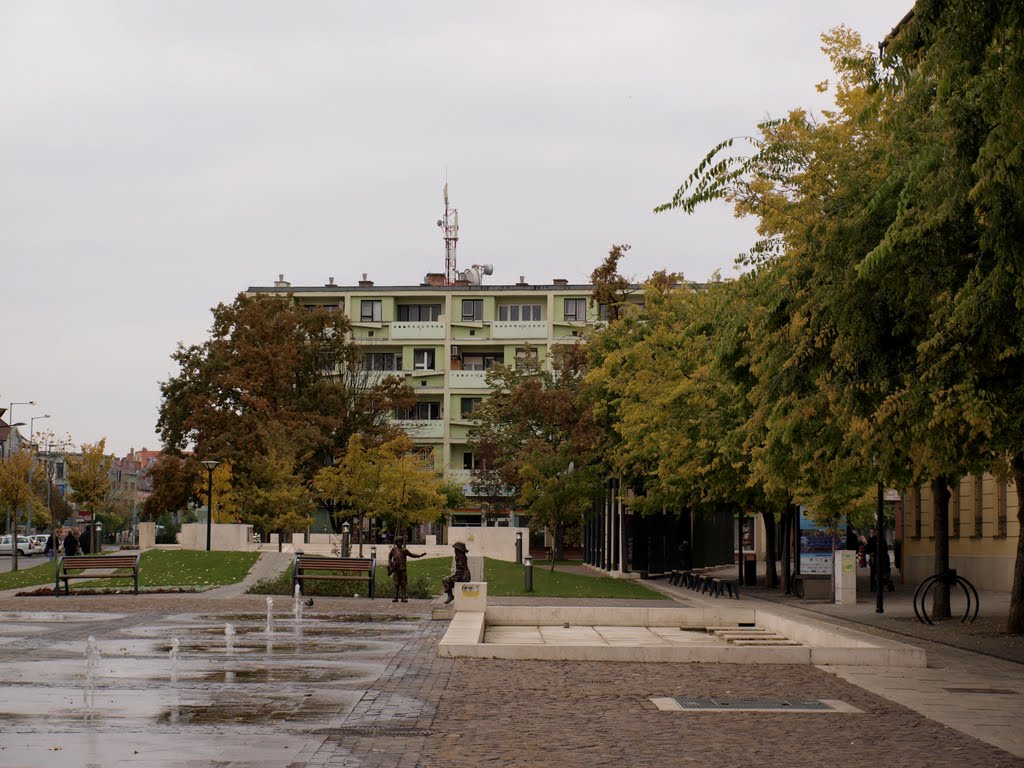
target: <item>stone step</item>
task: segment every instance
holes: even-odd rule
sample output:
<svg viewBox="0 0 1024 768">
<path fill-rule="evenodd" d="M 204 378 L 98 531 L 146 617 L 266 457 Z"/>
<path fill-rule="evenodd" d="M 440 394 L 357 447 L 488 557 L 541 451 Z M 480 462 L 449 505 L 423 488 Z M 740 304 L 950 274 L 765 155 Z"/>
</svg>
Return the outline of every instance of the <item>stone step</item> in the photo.
<svg viewBox="0 0 1024 768">
<path fill-rule="evenodd" d="M 783 647 L 802 646 L 802 643 L 784 638 L 776 639 L 729 639 L 727 642 L 732 645 L 743 647 L 769 647 L 774 646 Z"/>
</svg>

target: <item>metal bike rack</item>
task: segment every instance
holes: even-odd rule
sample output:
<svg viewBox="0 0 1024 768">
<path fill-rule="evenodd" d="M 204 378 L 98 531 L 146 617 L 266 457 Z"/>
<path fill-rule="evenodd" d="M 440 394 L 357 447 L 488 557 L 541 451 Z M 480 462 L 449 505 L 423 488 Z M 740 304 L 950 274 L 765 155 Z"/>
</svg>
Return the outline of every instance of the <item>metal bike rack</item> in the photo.
<svg viewBox="0 0 1024 768">
<path fill-rule="evenodd" d="M 980 607 L 980 600 L 977 590 L 969 580 L 957 574 L 956 569 L 951 569 L 943 573 L 933 575 L 924 580 L 917 588 L 914 595 L 913 605 L 916 616 L 919 622 L 931 625 L 934 623 L 927 613 L 926 602 L 928 594 L 932 588 L 938 584 L 945 584 L 951 587 L 958 585 L 962 588 L 966 598 L 966 609 L 960 621 L 973 623 L 977 617 Z"/>
</svg>

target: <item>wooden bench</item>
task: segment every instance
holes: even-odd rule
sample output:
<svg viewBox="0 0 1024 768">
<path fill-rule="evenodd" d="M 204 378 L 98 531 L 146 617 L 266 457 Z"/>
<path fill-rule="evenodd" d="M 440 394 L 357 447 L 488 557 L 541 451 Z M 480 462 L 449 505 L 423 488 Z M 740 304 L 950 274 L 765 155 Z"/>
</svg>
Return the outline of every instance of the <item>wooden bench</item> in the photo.
<svg viewBox="0 0 1024 768">
<path fill-rule="evenodd" d="M 376 558 L 342 558 L 296 554 L 293 566 L 293 594 L 296 584 L 301 588 L 301 582 L 305 580 L 346 580 L 367 582 L 367 596 L 374 599 L 375 587 L 375 576 Z M 307 573 L 314 571 L 321 573 Z"/>
<path fill-rule="evenodd" d="M 90 580 L 127 578 L 128 574 L 119 571 L 130 570 L 134 581 L 134 594 L 138 594 L 139 561 L 140 554 L 131 555 L 89 555 L 61 557 L 57 564 L 55 593 L 58 597 L 61 593 L 60 582 L 64 581 L 65 594 L 69 594 L 69 579 L 85 579 Z M 88 573 L 100 569 L 107 571 L 114 571 L 109 573 Z M 72 574 L 68 571 L 79 571 Z"/>
</svg>

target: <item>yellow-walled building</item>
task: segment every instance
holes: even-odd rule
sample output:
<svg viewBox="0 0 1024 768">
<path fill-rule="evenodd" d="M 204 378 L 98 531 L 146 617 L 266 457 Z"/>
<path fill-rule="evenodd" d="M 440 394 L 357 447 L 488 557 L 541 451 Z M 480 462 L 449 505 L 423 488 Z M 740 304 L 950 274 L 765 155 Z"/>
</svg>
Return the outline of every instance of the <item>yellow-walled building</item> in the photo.
<svg viewBox="0 0 1024 768">
<path fill-rule="evenodd" d="M 1020 527 L 1017 516 L 1018 505 L 1015 485 L 986 474 L 982 477 L 967 476 L 952 488 L 949 506 L 949 539 L 950 565 L 980 589 L 1007 591 L 1011 589 Z M 904 492 L 901 519 L 898 523 L 902 541 L 902 570 L 906 583 L 916 584 L 934 573 L 934 526 L 931 487 L 926 486 Z"/>
</svg>

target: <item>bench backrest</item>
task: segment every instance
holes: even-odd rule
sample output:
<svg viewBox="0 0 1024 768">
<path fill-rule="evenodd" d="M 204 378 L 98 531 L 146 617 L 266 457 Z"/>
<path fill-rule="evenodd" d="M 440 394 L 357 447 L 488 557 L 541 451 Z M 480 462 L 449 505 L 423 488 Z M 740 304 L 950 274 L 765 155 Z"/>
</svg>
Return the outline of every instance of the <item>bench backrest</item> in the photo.
<svg viewBox="0 0 1024 768">
<path fill-rule="evenodd" d="M 313 556 L 296 556 L 297 569 L 309 570 L 365 571 L 369 572 L 374 561 L 370 559 L 354 558 L 333 558 Z"/>
<path fill-rule="evenodd" d="M 136 568 L 139 560 L 139 555 L 113 555 L 109 556 L 71 556 L 62 558 L 63 567 L 65 571 L 69 569 L 104 568 Z"/>
</svg>

